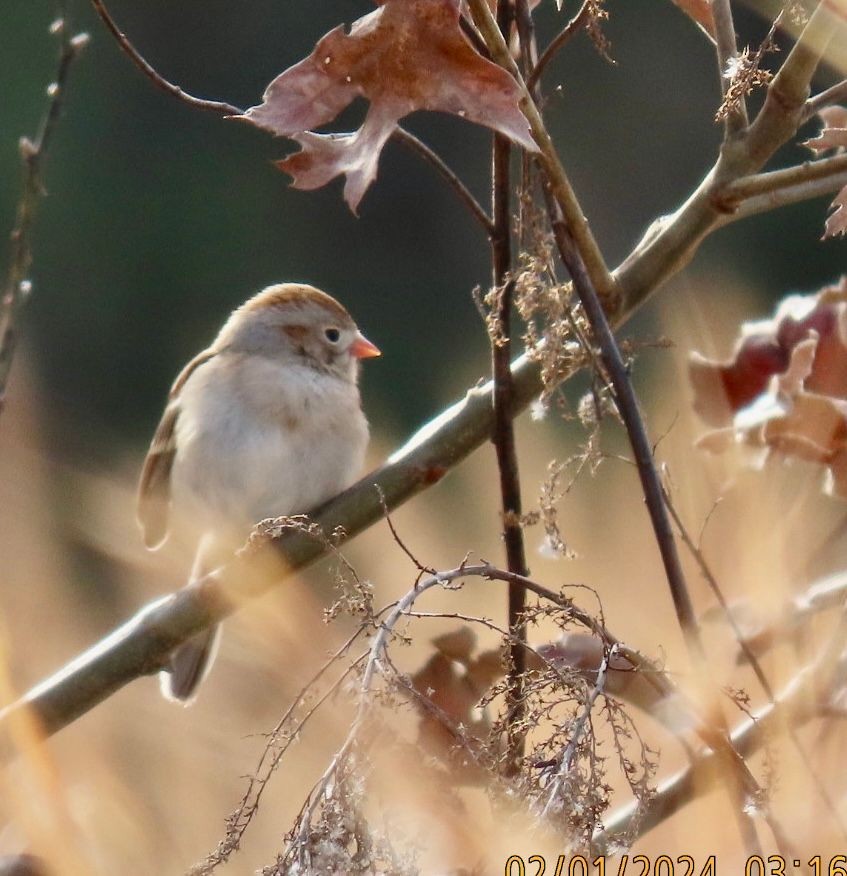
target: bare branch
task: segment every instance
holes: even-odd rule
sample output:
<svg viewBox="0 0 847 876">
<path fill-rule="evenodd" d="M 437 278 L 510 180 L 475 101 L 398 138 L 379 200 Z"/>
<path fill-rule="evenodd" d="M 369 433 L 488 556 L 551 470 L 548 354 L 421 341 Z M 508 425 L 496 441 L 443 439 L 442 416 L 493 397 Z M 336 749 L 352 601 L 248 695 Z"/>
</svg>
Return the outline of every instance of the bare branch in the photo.
<svg viewBox="0 0 847 876">
<path fill-rule="evenodd" d="M 748 198 L 731 214 L 726 214 L 720 222 L 721 226 L 790 205 L 820 198 L 838 191 L 847 185 L 847 170 L 841 173 L 791 185 Z"/>
<path fill-rule="evenodd" d="M 413 134 L 398 126 L 391 138 L 408 147 L 436 169 L 439 174 L 451 185 L 460 199 L 483 228 L 489 237 L 493 234 L 493 223 L 491 218 L 462 181 L 448 165 L 428 146 Z"/>
<path fill-rule="evenodd" d="M 802 118 L 804 122 L 809 120 L 822 109 L 831 105 L 844 102 L 847 98 L 847 80 L 843 80 L 828 88 L 807 100 L 804 109 Z"/>
<path fill-rule="evenodd" d="M 21 138 L 19 146 L 23 170 L 23 188 L 17 208 L 15 224 L 10 236 L 11 242 L 10 262 L 0 300 L 0 413 L 3 408 L 17 341 L 18 324 L 31 287 L 27 274 L 32 262 L 31 235 L 39 200 L 44 193 L 42 175 L 48 148 L 63 107 L 71 65 L 88 43 L 89 37 L 84 32 L 70 38 L 66 21 L 59 19 L 51 26 L 51 31 L 59 35 L 61 42 L 58 65 L 55 77 L 48 89 L 49 103 L 35 139 Z"/>
<path fill-rule="evenodd" d="M 663 497 L 662 486 L 653 460 L 651 443 L 647 434 L 628 372 L 601 303 L 583 262 L 561 217 L 551 210 L 551 221 L 560 256 L 568 269 L 597 343 L 614 393 L 616 404 L 626 427 L 654 532 L 662 559 L 676 614 L 697 675 L 699 692 L 707 708 L 710 723 L 714 722 L 722 759 L 733 781 L 732 793 L 736 806 L 736 816 L 748 852 L 754 853 L 759 847 L 754 825 L 745 805 L 750 796 L 759 796 L 759 786 L 744 762 L 728 741 L 722 716 L 708 671 L 708 659 L 701 637 L 698 623 L 683 571 Z"/>
<path fill-rule="evenodd" d="M 745 136 L 724 147 L 715 164 L 696 189 L 676 212 L 655 222 L 632 252 L 613 273 L 626 309 L 646 299 L 656 284 L 661 284 L 688 264 L 702 241 L 714 230 L 732 220 L 722 203 L 720 195 L 723 188 L 738 178 L 758 172 L 779 147 L 794 135 L 803 120 L 803 112 L 811 78 L 836 28 L 844 25 L 823 2 L 813 14 L 779 71 L 769 85 L 764 105 Z"/>
<path fill-rule="evenodd" d="M 532 91 L 548 65 L 559 51 L 582 29 L 588 19 L 591 6 L 591 0 L 583 0 L 580 9 L 558 34 L 554 37 L 544 50 L 526 80 L 527 88 Z"/>
<path fill-rule="evenodd" d="M 573 728 L 571 736 L 567 746 L 561 755 L 555 777 L 551 785 L 547 801 L 542 811 L 542 816 L 548 816 L 559 799 L 563 784 L 570 770 L 572 761 L 580 738 L 590 717 L 595 701 L 604 690 L 610 662 L 618 652 L 618 645 L 613 645 L 604 651 L 604 655 L 597 672 L 595 684 L 587 697 L 581 712 Z"/>
<path fill-rule="evenodd" d="M 101 0 L 92 0 L 92 4 L 101 19 L 117 41 L 122 49 L 137 67 L 156 87 L 187 104 L 195 108 L 230 116 L 242 115 L 243 110 L 226 102 L 211 100 L 195 97 L 162 76 L 149 64 L 123 32 L 119 28 Z"/>
<path fill-rule="evenodd" d="M 0 714 L 0 722 L 6 723 L 18 712 L 31 707 L 48 735 L 71 722 L 133 679 L 158 670 L 168 653 L 192 634 L 230 614 L 243 599 L 270 586 L 257 587 L 249 578 L 243 582 L 239 599 L 226 598 L 218 575 L 205 579 L 204 586 L 174 595 L 146 608 L 106 640 L 84 654 Z M 403 446 L 383 466 L 319 510 L 316 520 L 329 532 L 341 524 L 350 538 L 382 518 L 382 507 L 372 485 L 381 484 L 390 510 L 433 484 L 491 436 L 492 420 L 491 383 L 471 390 L 463 400 L 444 411 Z M 781 111 L 775 98 L 769 113 L 784 115 L 781 124 L 770 122 L 758 130 L 755 154 L 746 152 L 744 145 L 725 153 L 684 205 L 673 215 L 658 222 L 613 275 L 622 299 L 612 315 L 613 325 L 621 325 L 653 292 L 687 263 L 707 235 L 729 219 L 713 201 L 714 194 L 733 179 L 756 172 L 764 161 L 796 128 L 796 114 L 790 105 Z M 268 553 L 285 557 L 285 570 L 276 576 L 277 582 L 325 554 L 328 547 L 297 533 L 287 533 L 269 542 Z M 538 363 L 525 354 L 513 362 L 513 416 L 522 411 L 542 389 Z M 793 62 L 793 68 L 809 74 L 816 64 Z M 805 30 L 820 31 L 814 17 Z M 238 569 L 231 570 L 237 580 Z"/>
<path fill-rule="evenodd" d="M 593 845 L 599 855 L 612 851 L 619 838 L 625 837 L 628 845 L 635 838 L 642 836 L 694 800 L 720 785 L 721 775 L 715 768 L 717 757 L 714 752 L 702 752 L 693 764 L 659 785 L 656 794 L 646 805 L 635 803 L 628 805 L 606 819 L 605 828 L 595 835 Z M 787 714 L 793 726 L 799 727 L 820 714 L 815 699 L 817 684 L 815 667 L 807 667 L 798 674 L 777 700 L 777 706 L 767 705 L 737 728 L 730 737 L 733 745 L 745 758 L 763 747 L 778 729 Z"/>
<path fill-rule="evenodd" d="M 715 28 L 718 71 L 722 96 L 726 98 L 731 80 L 730 74 L 734 64 L 738 60 L 737 42 L 730 0 L 713 0 L 711 5 Z M 725 140 L 740 133 L 748 125 L 746 102 L 743 94 L 739 101 L 726 115 L 724 122 Z"/>
<path fill-rule="evenodd" d="M 538 158 L 550 182 L 551 190 L 563 213 L 594 285 L 607 307 L 616 311 L 619 304 L 615 281 L 608 269 L 579 202 L 560 160 L 540 113 L 531 95 L 485 0 L 469 0 L 469 5 L 475 20 L 495 61 L 512 74 L 522 89 L 520 106 L 530 125 L 531 132 L 540 150 Z"/>
</svg>

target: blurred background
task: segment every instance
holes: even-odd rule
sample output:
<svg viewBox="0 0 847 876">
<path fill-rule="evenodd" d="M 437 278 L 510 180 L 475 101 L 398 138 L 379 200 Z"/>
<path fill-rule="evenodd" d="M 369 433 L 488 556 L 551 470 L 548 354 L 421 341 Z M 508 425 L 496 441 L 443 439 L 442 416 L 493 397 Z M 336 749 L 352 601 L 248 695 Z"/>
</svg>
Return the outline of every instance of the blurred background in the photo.
<svg viewBox="0 0 847 876">
<path fill-rule="evenodd" d="M 145 553 L 134 520 L 134 484 L 171 381 L 183 364 L 208 343 L 229 311 L 259 288 L 283 280 L 309 281 L 340 298 L 385 356 L 365 368 L 362 393 L 373 431 L 371 465 L 488 371 L 487 338 L 470 293 L 489 279 L 488 243 L 453 194 L 428 166 L 393 143 L 383 153 L 378 180 L 354 218 L 342 202 L 340 181 L 316 192 L 295 192 L 271 163 L 291 149 L 258 130 L 189 108 L 157 90 L 128 62 L 86 3 L 68 6 L 73 29 L 90 31 L 92 41 L 72 71 L 65 111 L 49 154 L 34 241 L 33 289 L 0 428 L 0 633 L 11 690 L 24 690 L 105 634 L 149 599 L 180 586 L 186 571 L 172 556 Z M 350 624 L 324 625 L 321 611 L 334 599 L 325 566 L 317 568 L 228 623 L 222 655 L 196 706 L 184 711 L 161 702 L 154 680 L 136 682 L 53 739 L 46 753 L 10 773 L 0 852 L 35 847 L 62 873 L 179 873 L 214 847 L 262 746 L 261 738 Z M 803 584 L 810 552 L 843 512 L 819 493 L 819 472 L 802 466 L 767 480 L 690 452 L 700 426 L 691 416 L 684 364 L 689 348 L 725 356 L 741 320 L 764 316 L 787 291 L 813 291 L 843 273 L 847 243 L 820 242 L 827 201 L 817 201 L 733 225 L 707 240 L 691 268 L 666 286 L 622 332 L 625 337 L 670 337 L 675 347 L 642 352 L 636 367 L 638 387 L 678 491 L 678 504 L 696 532 L 718 495 L 725 495 L 705 542 L 729 592 L 752 594 L 774 611 Z M 713 161 L 721 132 L 712 120 L 719 100 L 712 46 L 671 2 L 611 3 L 607 31 L 616 65 L 602 60 L 583 35 L 570 44 L 546 73 L 548 123 L 609 264 L 620 262 L 654 218 L 677 207 Z M 196 95 L 252 106 L 275 75 L 304 56 L 323 33 L 373 9 L 369 2 L 183 4 L 113 0 L 108 8 L 138 48 L 164 76 Z M 527 531 L 533 572 L 550 584 L 588 582 L 602 595 L 609 625 L 627 641 L 684 672 L 685 659 L 634 474 L 624 463 L 610 462 L 578 484 L 562 506 L 564 529 L 579 558 L 567 564 L 539 556 L 540 530 Z M 17 138 L 35 133 L 55 66 L 56 40 L 46 32 L 57 11 L 50 3 L 5 0 L 0 11 L 0 227 L 11 229 L 20 186 Z M 494 452 L 486 446 L 436 488 L 395 515 L 400 530 L 427 564 L 452 567 L 468 551 L 500 559 Z M 310 783 L 344 734 L 337 714 L 321 719 L 291 754 L 244 849 L 222 872 L 243 874 L 272 861 Z M 406 121 L 487 201 L 489 134 L 458 119 L 418 114 Z M 733 832 L 719 829 L 726 798 L 711 797 L 641 843 L 645 853 L 740 854 Z M 552 415 L 540 423 L 521 418 L 519 440 L 525 503 L 533 508 L 549 459 L 569 457 L 584 438 L 578 427 Z M 380 526 L 350 545 L 349 557 L 384 602 L 406 591 L 416 574 Z M 802 802 L 810 793 L 790 748 L 780 762 L 784 806 L 811 856 L 835 846 L 832 823 Z M 509 837 L 493 830 L 479 802 L 450 848 L 472 867 L 496 835 L 505 861 Z M 478 583 L 436 604 L 504 617 L 505 595 Z M 772 7 L 738 7 L 741 44 L 763 39 Z M 537 16 L 542 43 L 579 4 L 543 1 Z M 429 638 L 451 626 L 433 622 L 402 657 L 409 670 L 426 659 Z M 646 721 L 667 756 L 662 771 L 680 762 L 681 752 Z M 774 678 L 785 678 L 799 658 L 792 651 L 773 659 Z M 728 678 L 741 685 L 721 632 L 714 634 Z M 428 872 L 444 872 L 436 840 L 424 843 Z M 781 164 L 809 157 L 793 145 L 779 154 Z M 697 576 L 691 575 L 698 606 L 711 604 Z M 822 69 L 818 88 L 836 81 L 834 69 Z M 609 448 L 626 451 L 620 434 L 608 433 Z M 708 815 L 716 830 L 691 832 Z M 575 401 L 585 386 L 577 381 L 566 393 Z M 0 266 L 4 271 L 9 250 L 3 233 Z"/>
</svg>

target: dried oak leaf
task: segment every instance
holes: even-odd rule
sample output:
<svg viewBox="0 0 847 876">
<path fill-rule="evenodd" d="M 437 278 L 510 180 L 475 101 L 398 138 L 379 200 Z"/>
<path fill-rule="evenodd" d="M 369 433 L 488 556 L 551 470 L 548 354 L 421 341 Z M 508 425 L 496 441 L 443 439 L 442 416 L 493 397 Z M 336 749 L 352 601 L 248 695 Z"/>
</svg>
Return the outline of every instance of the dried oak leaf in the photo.
<svg viewBox="0 0 847 876">
<path fill-rule="evenodd" d="M 491 722 L 478 707 L 480 701 L 497 679 L 503 675 L 502 658 L 499 649 L 476 653 L 477 637 L 469 627 L 465 626 L 453 632 L 447 633 L 432 640 L 434 652 L 427 661 L 412 677 L 411 681 L 416 690 L 469 736 L 484 740 L 491 728 Z M 439 718 L 424 706 L 420 706 L 419 739 L 428 750 L 449 762 L 456 740 Z"/>
<path fill-rule="evenodd" d="M 828 287 L 814 295 L 793 295 L 783 300 L 772 320 L 744 325 L 733 358 L 725 362 L 709 360 L 694 352 L 688 367 L 694 391 L 694 408 L 709 424 L 718 428 L 700 439 L 698 446 L 718 453 L 737 443 L 756 450 L 755 461 L 775 453 L 823 465 L 827 470 L 827 491 L 847 499 L 847 277 L 837 286 Z"/>
<path fill-rule="evenodd" d="M 824 125 L 818 136 L 807 141 L 803 144 L 815 152 L 820 153 L 832 150 L 839 151 L 847 147 L 847 109 L 838 105 L 821 109 L 818 114 Z M 825 223 L 824 239 L 835 236 L 847 234 L 847 185 L 838 192 L 830 206 L 831 212 Z"/>
<path fill-rule="evenodd" d="M 527 122 L 518 105 L 520 90 L 508 72 L 478 54 L 461 31 L 458 0 L 381 0 L 379 8 L 354 22 L 347 34 L 340 25 L 318 41 L 313 53 L 275 78 L 268 87 L 260 104 L 239 117 L 275 134 L 289 137 L 300 144 L 301 150 L 276 164 L 293 178 L 294 187 L 308 190 L 321 187 L 340 174 L 346 175 L 344 196 L 353 213 L 376 176 L 380 152 L 403 117 L 417 110 L 433 110 L 454 114 L 498 131 L 530 151 L 538 151 Z M 314 129 L 329 122 L 358 97 L 366 98 L 370 105 L 362 126 L 352 134 L 315 134 Z"/>
</svg>

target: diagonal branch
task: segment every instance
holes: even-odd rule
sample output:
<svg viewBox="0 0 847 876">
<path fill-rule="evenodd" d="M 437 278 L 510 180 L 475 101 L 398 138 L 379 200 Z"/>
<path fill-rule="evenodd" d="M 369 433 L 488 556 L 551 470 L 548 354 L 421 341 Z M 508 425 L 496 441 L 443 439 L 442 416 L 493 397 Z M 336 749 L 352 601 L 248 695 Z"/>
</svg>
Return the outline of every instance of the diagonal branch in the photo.
<svg viewBox="0 0 847 876">
<path fill-rule="evenodd" d="M 604 829 L 595 834 L 591 845 L 598 855 L 610 853 L 622 839 L 627 846 L 694 800 L 720 785 L 721 776 L 715 767 L 717 758 L 714 752 L 702 752 L 694 763 L 661 784 L 653 798 L 647 803 L 629 804 L 606 820 Z M 767 705 L 731 734 L 732 745 L 746 758 L 766 745 L 783 723 L 786 714 L 792 726 L 800 727 L 821 713 L 815 699 L 817 684 L 815 668 L 809 667 L 800 672 L 778 698 L 775 705 Z"/>
<path fill-rule="evenodd" d="M 553 230 L 560 255 L 570 274 L 576 291 L 589 322 L 612 387 L 617 408 L 625 425 L 635 460 L 653 530 L 662 560 L 677 617 L 696 672 L 699 692 L 706 706 L 710 721 L 715 724 L 721 759 L 732 779 L 731 793 L 736 805 L 735 812 L 748 855 L 760 850 L 752 817 L 747 811 L 744 801 L 759 795 L 759 786 L 742 759 L 733 748 L 722 725 L 722 716 L 708 671 L 708 660 L 664 501 L 662 487 L 653 458 L 653 452 L 627 368 L 591 280 L 567 229 L 554 210 L 550 212 Z"/>
<path fill-rule="evenodd" d="M 591 9 L 591 0 L 583 0 L 581 7 L 573 17 L 558 34 L 554 37 L 541 54 L 526 80 L 527 87 L 531 92 L 539 81 L 545 69 L 555 56 L 584 26 L 588 20 Z"/>
</svg>

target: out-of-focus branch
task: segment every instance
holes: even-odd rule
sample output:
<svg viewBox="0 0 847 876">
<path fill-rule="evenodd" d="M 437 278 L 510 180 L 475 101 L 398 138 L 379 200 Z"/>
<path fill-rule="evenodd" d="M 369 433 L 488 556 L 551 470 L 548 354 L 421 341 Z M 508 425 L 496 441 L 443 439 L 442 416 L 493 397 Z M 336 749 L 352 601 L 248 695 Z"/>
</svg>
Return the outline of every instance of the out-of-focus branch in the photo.
<svg viewBox="0 0 847 876">
<path fill-rule="evenodd" d="M 647 803 L 629 804 L 605 820 L 605 827 L 595 835 L 592 845 L 597 854 L 609 854 L 624 837 L 627 845 L 673 815 L 694 800 L 720 785 L 721 777 L 714 752 L 703 752 L 698 755 L 694 763 L 661 784 L 652 799 Z M 787 716 L 792 726 L 799 727 L 820 714 L 815 697 L 818 684 L 815 667 L 808 667 L 800 672 L 778 698 L 775 705 L 767 705 L 736 729 L 731 736 L 732 744 L 740 754 L 747 758 L 768 743 L 778 731 Z"/>
<path fill-rule="evenodd" d="M 803 117 L 803 121 L 807 121 L 810 119 L 823 108 L 847 100 L 847 80 L 843 80 L 839 82 L 807 100 L 804 108 Z"/>
<path fill-rule="evenodd" d="M 676 525 L 681 538 L 700 569 L 701 575 L 707 583 L 719 604 L 725 619 L 732 629 L 735 638 L 758 680 L 771 706 L 776 707 L 776 696 L 773 688 L 753 650 L 748 643 L 724 595 L 723 591 L 700 548 L 695 544 L 671 500 L 669 493 L 663 489 L 663 494 L 667 508 Z M 812 781 L 828 812 L 838 828 L 843 838 L 847 839 L 847 832 L 838 812 L 837 804 L 833 801 L 795 729 L 787 723 L 788 733 Z"/>
<path fill-rule="evenodd" d="M 31 234 L 40 197 L 44 194 L 42 174 L 48 148 L 63 106 L 71 65 L 90 40 L 86 33 L 69 36 L 67 22 L 59 18 L 51 27 L 51 32 L 60 36 L 61 44 L 57 71 L 53 81 L 48 88 L 49 103 L 36 136 L 33 140 L 25 137 L 20 139 L 20 154 L 24 170 L 22 193 L 18 204 L 15 224 L 10 236 L 11 242 L 10 263 L 0 299 L 0 410 L 2 412 L 16 344 L 20 316 L 31 288 L 27 275 L 32 262 Z"/>
</svg>

